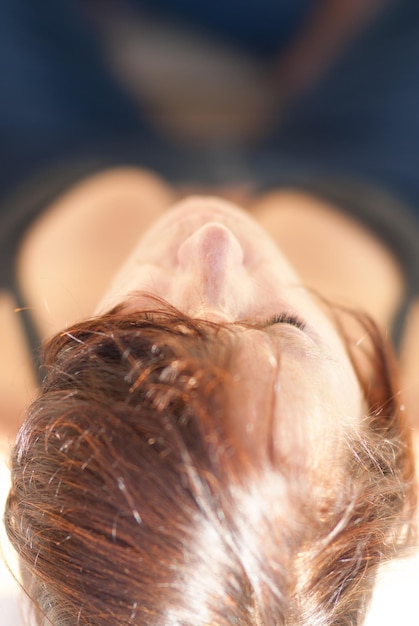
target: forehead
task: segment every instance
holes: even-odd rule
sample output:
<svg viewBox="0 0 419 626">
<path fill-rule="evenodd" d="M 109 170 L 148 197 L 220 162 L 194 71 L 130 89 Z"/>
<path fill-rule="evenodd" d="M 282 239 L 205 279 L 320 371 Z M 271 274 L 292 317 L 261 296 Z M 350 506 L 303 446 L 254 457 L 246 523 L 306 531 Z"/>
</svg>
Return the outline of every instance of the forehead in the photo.
<svg viewBox="0 0 419 626">
<path fill-rule="evenodd" d="M 235 438 L 255 461 L 268 453 L 282 459 L 292 459 L 294 464 L 314 469 L 340 455 L 347 439 L 360 422 L 361 408 L 358 390 L 354 388 L 344 369 L 328 355 L 312 347 L 301 345 L 292 332 L 266 332 L 248 329 L 239 336 L 233 362 L 233 376 L 227 392 L 228 398 L 228 424 Z"/>
</svg>

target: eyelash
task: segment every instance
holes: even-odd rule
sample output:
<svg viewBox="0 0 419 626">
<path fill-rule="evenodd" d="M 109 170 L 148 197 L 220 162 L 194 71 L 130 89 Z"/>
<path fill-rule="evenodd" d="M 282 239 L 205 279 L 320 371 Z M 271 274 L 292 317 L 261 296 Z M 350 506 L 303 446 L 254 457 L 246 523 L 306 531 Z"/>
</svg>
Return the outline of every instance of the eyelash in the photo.
<svg viewBox="0 0 419 626">
<path fill-rule="evenodd" d="M 303 320 L 296 316 L 285 313 L 280 313 L 282 314 L 274 315 L 268 322 L 269 326 L 270 325 L 281 323 L 292 325 L 300 329 L 300 330 L 304 330 L 305 326 L 306 326 Z"/>
</svg>

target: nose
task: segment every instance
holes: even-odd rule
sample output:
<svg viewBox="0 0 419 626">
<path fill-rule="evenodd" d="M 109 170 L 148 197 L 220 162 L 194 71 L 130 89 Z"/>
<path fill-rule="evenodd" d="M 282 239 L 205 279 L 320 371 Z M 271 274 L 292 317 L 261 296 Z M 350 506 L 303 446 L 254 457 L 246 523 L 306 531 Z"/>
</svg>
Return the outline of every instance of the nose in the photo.
<svg viewBox="0 0 419 626">
<path fill-rule="evenodd" d="M 243 268 L 244 252 L 242 246 L 237 238 L 230 229 L 220 223 L 211 222 L 202 226 L 186 239 L 179 248 L 177 256 L 180 270 L 190 276 L 195 290 L 199 292 L 202 306 L 215 308 L 224 307 L 231 291 L 231 287 L 234 282 L 240 280 L 240 275 Z"/>
</svg>

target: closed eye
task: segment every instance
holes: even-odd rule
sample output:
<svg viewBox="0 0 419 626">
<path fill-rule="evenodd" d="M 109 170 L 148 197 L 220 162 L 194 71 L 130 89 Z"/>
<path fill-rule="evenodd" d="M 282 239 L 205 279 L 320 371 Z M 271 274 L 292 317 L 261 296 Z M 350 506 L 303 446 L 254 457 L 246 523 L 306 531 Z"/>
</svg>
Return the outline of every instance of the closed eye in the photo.
<svg viewBox="0 0 419 626">
<path fill-rule="evenodd" d="M 267 325 L 282 324 L 287 324 L 292 325 L 300 329 L 300 330 L 304 330 L 306 325 L 304 321 L 297 316 L 292 314 L 284 313 L 272 316 L 267 322 Z"/>
</svg>

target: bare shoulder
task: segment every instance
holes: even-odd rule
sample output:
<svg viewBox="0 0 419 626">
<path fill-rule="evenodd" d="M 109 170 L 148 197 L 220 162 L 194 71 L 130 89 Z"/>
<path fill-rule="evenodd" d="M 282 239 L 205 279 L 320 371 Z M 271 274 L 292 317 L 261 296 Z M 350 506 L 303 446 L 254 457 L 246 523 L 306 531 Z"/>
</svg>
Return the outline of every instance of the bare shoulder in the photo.
<svg viewBox="0 0 419 626">
<path fill-rule="evenodd" d="M 159 178 L 150 172 L 134 168 L 120 168 L 105 171 L 87 178 L 67 191 L 51 206 L 46 208 L 44 215 L 30 231 L 22 244 L 19 261 L 19 280 L 27 303 L 33 309 L 34 317 L 42 335 L 46 336 L 91 313 L 113 274 L 142 234 L 156 217 L 172 203 L 171 190 Z"/>
<path fill-rule="evenodd" d="M 331 301 L 366 311 L 385 329 L 391 326 L 394 315 L 397 310 L 405 289 L 403 272 L 397 260 L 381 240 L 344 212 L 340 208 L 308 194 L 290 189 L 284 189 L 270 193 L 253 203 L 251 213 L 269 232 L 294 265 L 306 286 L 318 292 Z"/>
<path fill-rule="evenodd" d="M 413 425 L 417 434 L 417 451 L 419 456 L 419 297 L 412 304 L 408 313 L 407 322 L 402 342 L 401 357 L 401 378 L 402 390 L 405 397 L 408 410 Z"/>
<path fill-rule="evenodd" d="M 9 450 L 23 417 L 23 413 L 27 405 L 34 397 L 36 386 L 30 355 L 23 335 L 19 313 L 16 309 L 16 303 L 11 295 L 6 292 L 0 292 L 0 343 L 1 347 L 0 370 L 0 452 L 5 452 Z"/>
<path fill-rule="evenodd" d="M 23 240 L 17 261 L 20 286 L 41 337 L 45 338 L 79 319 L 90 315 L 116 269 L 149 224 L 172 204 L 172 191 L 161 179 L 149 172 L 133 168 L 120 168 L 105 171 L 87 178 L 70 188 L 48 207 Z M 1 292 L 0 297 L 0 338 L 1 344 L 0 369 L 0 437 L 3 448 L 14 437 L 23 415 L 23 411 L 35 394 L 36 384 L 31 360 L 16 302 L 11 293 Z"/>
</svg>

